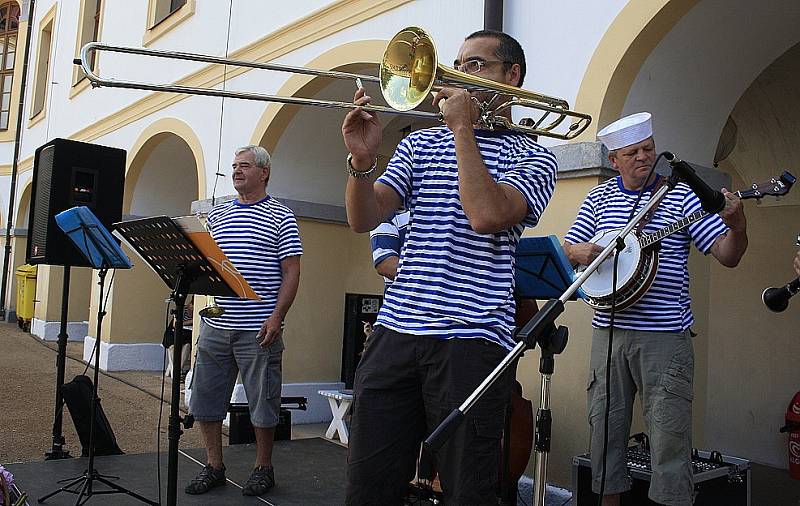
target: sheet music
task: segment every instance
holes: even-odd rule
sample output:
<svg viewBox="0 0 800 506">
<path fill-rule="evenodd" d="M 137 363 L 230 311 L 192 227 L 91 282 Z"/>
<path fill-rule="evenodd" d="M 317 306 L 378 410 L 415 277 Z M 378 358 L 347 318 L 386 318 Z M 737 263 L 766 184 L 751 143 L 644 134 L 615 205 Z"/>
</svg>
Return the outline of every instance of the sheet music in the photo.
<svg viewBox="0 0 800 506">
<path fill-rule="evenodd" d="M 115 223 L 114 236 L 121 238 L 170 288 L 175 289 L 179 273 L 187 267 L 195 271 L 186 293 L 243 298 L 254 300 L 261 300 L 232 263 L 220 249 L 196 217 L 182 217 L 176 220 L 163 215 Z"/>
<path fill-rule="evenodd" d="M 171 218 L 174 223 L 197 249 L 235 291 L 242 298 L 254 300 L 261 300 L 260 296 L 254 292 L 233 264 L 215 242 L 202 222 L 196 216 L 190 215 Z"/>
</svg>

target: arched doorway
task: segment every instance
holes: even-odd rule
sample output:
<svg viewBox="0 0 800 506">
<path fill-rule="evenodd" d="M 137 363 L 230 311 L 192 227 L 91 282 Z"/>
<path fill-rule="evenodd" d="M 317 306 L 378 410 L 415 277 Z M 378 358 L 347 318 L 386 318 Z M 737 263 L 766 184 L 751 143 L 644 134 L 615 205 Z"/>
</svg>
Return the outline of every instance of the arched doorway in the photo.
<svg viewBox="0 0 800 506">
<path fill-rule="evenodd" d="M 176 216 L 190 214 L 191 203 L 199 198 L 202 166 L 202 151 L 198 140 L 184 123 L 169 119 L 159 121 L 143 132 L 130 154 L 126 179 L 123 212 L 125 219 L 159 215 Z M 134 261 L 134 269 L 117 271 L 110 291 L 107 307 L 108 317 L 104 320 L 102 340 L 101 368 L 108 370 L 158 370 L 162 367 L 163 353 L 161 343 L 166 317 L 166 303 L 169 291 L 160 278 L 140 259 L 131 251 L 126 251 Z M 95 315 L 98 303 L 96 289 L 92 297 L 90 336 L 85 347 L 85 356 L 94 342 Z"/>
<path fill-rule="evenodd" d="M 790 0 L 767 0 L 757 5 L 744 0 L 662 0 L 657 2 L 633 0 L 625 6 L 604 35 L 586 70 L 575 107 L 589 112 L 596 118 L 591 131 L 579 140 L 591 140 L 596 131 L 621 116 L 646 109 L 654 115 L 654 129 L 658 150 L 670 149 L 684 159 L 708 167 L 715 165 L 729 176 L 736 190 L 765 180 L 797 165 L 795 123 L 800 107 L 793 77 L 800 67 L 800 33 L 795 28 L 800 20 L 800 5 Z M 745 202 L 750 246 L 738 269 L 731 271 L 697 254 L 691 260 L 693 311 L 697 320 L 694 435 L 697 446 L 724 448 L 727 452 L 778 466 L 786 466 L 785 441 L 772 427 L 780 425 L 787 400 L 796 390 L 796 368 L 790 358 L 800 352 L 795 334 L 800 314 L 770 315 L 759 301 L 762 289 L 792 275 L 790 263 L 800 215 L 800 196 L 793 193 L 782 201 Z M 768 327 L 770 353 L 765 353 L 764 342 L 752 338 L 763 335 Z M 769 370 L 769 377 L 747 372 Z"/>
</svg>

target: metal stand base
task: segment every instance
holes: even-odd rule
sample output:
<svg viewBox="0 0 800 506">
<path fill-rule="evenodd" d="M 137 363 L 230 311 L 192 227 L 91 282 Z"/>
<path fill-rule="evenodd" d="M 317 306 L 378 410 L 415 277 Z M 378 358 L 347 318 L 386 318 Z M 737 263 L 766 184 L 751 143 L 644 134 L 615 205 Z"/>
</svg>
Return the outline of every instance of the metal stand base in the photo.
<svg viewBox="0 0 800 506">
<path fill-rule="evenodd" d="M 99 361 L 102 321 L 106 313 L 103 306 L 105 277 L 108 269 L 103 267 L 99 272 L 99 280 L 100 290 L 98 306 L 96 334 L 94 353 L 94 380 L 92 392 L 92 400 L 90 414 L 90 433 L 88 455 L 88 468 L 83 474 L 56 490 L 38 499 L 38 503 L 43 503 L 49 498 L 59 493 L 63 492 L 79 494 L 74 506 L 79 506 L 86 503 L 93 495 L 102 495 L 124 493 L 152 506 L 159 506 L 159 504 L 114 483 L 108 479 L 113 477 L 100 474 L 94 467 L 95 449 L 95 419 L 99 400 L 98 395 Z M 111 489 L 96 491 L 92 489 L 94 481 L 107 485 Z"/>
<path fill-rule="evenodd" d="M 74 479 L 65 485 L 54 491 L 38 499 L 37 502 L 42 503 L 51 497 L 59 493 L 65 492 L 79 495 L 74 505 L 79 506 L 84 504 L 94 495 L 120 494 L 121 493 L 129 495 L 140 501 L 153 506 L 159 506 L 159 504 L 114 483 L 111 479 L 118 479 L 118 477 L 101 474 L 94 469 L 91 473 L 87 470 L 79 477 Z M 110 488 L 107 490 L 93 490 L 93 482 L 98 482 Z"/>
</svg>

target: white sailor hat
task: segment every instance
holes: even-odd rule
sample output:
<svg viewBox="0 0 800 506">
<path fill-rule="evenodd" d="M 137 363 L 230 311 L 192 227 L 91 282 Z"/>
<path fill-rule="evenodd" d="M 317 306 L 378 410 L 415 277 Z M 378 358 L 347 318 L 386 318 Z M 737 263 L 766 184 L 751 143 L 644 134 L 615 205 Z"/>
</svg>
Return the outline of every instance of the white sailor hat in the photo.
<svg viewBox="0 0 800 506">
<path fill-rule="evenodd" d="M 610 124 L 598 132 L 597 136 L 600 141 L 611 151 L 635 144 L 647 139 L 653 135 L 652 129 L 651 114 L 647 112 L 640 112 L 622 118 Z"/>
</svg>

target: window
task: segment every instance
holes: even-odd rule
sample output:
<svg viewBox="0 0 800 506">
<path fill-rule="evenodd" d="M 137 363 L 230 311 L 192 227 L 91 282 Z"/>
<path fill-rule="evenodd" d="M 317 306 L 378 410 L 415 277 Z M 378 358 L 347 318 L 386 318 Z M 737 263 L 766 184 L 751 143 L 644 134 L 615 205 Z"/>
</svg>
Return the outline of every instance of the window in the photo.
<svg viewBox="0 0 800 506">
<path fill-rule="evenodd" d="M 86 44 L 90 42 L 99 40 L 101 19 L 102 4 L 102 0 L 83 0 L 80 12 L 81 14 L 76 51 L 76 57 L 79 57 L 81 48 Z M 73 73 L 73 86 L 86 78 L 82 70 L 76 66 Z M 97 51 L 92 51 L 89 56 L 90 60 L 89 62 L 91 70 L 96 70 Z"/>
<path fill-rule="evenodd" d="M 34 119 L 44 111 L 46 99 L 49 78 L 50 54 L 52 40 L 55 15 L 55 6 L 58 4 L 54 4 L 53 8 L 44 16 L 40 25 L 38 48 L 36 62 L 36 74 L 31 105 L 30 119 Z"/>
<path fill-rule="evenodd" d="M 141 44 L 146 47 L 176 27 L 180 25 L 187 19 L 193 15 L 195 11 L 196 0 L 149 0 L 147 23 L 145 33 Z"/>
<path fill-rule="evenodd" d="M 157 25 L 186 4 L 186 0 L 156 0 L 155 5 L 155 14 L 152 26 Z"/>
<path fill-rule="evenodd" d="M 16 2 L 9 2 L 0 6 L 0 49 L 2 53 L 0 57 L 0 130 L 7 130 L 9 125 L 14 64 L 16 54 L 20 8 Z"/>
</svg>

